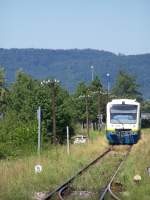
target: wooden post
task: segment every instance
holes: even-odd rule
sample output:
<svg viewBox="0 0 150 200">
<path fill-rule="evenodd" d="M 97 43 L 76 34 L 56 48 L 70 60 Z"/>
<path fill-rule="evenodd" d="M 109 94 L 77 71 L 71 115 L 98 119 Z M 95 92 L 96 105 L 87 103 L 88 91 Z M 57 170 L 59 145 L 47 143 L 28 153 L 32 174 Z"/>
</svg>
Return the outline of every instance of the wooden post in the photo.
<svg viewBox="0 0 150 200">
<path fill-rule="evenodd" d="M 40 105 L 37 111 L 38 127 L 38 149 L 37 147 L 38 154 L 40 154 L 41 148 L 41 108 Z"/>
</svg>

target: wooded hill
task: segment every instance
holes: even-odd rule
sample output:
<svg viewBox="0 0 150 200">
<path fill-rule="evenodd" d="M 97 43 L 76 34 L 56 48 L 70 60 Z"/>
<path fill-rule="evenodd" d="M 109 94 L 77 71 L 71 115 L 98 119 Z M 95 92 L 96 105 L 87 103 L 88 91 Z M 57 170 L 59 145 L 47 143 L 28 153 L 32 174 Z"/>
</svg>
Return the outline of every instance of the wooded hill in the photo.
<svg viewBox="0 0 150 200">
<path fill-rule="evenodd" d="M 18 69 L 21 69 L 27 73 L 38 79 L 41 79 L 49 77 L 59 79 L 65 87 L 72 91 L 76 86 L 79 82 L 83 81 L 87 82 L 91 81 L 91 71 L 90 66 L 93 65 L 94 66 L 95 74 L 99 76 L 105 88 L 107 84 L 106 73 L 110 72 L 110 77 L 111 87 L 114 83 L 119 70 L 127 71 L 129 73 L 136 76 L 137 81 L 141 87 L 141 91 L 145 98 L 150 98 L 149 88 L 150 86 L 150 54 L 132 55 L 123 55 L 121 54 L 117 55 L 111 52 L 103 51 L 88 49 L 81 50 L 77 49 L 67 50 L 59 50 L 37 49 L 0 49 L 0 66 L 3 66 L 6 70 L 7 80 L 9 83 L 15 81 L 15 74 Z"/>
</svg>

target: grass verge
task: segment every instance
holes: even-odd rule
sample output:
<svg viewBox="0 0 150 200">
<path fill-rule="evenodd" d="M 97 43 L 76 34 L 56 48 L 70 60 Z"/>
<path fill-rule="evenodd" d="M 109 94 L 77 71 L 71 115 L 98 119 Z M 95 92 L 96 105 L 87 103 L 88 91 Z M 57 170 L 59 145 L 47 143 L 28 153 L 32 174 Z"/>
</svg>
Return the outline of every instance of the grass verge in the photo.
<svg viewBox="0 0 150 200">
<path fill-rule="evenodd" d="M 147 168 L 150 167 L 150 129 L 143 129 L 141 139 L 138 143 L 134 145 L 130 154 L 121 171 L 118 175 L 116 180 L 117 182 L 121 182 L 124 187 L 124 191 L 120 195 L 121 199 L 141 200 L 149 200 L 150 198 L 150 176 L 148 175 Z M 137 182 L 136 183 L 133 179 L 136 174 L 137 176 L 137 174 L 141 176 L 141 181 Z"/>
<path fill-rule="evenodd" d="M 1 160 L 0 163 L 0 199 L 7 200 L 13 199 L 17 200 L 21 200 L 25 199 L 28 200 L 33 199 L 34 193 L 37 192 L 49 191 L 52 190 L 59 185 L 69 178 L 70 176 L 74 175 L 75 171 L 81 168 L 86 164 L 92 160 L 106 149 L 108 146 L 107 142 L 103 134 L 101 133 L 94 139 L 90 142 L 85 144 L 81 144 L 71 145 L 71 149 L 70 147 L 71 154 L 68 156 L 66 152 L 66 146 L 56 146 L 58 147 L 51 146 L 49 150 L 42 153 L 40 157 L 35 155 L 14 160 Z M 41 164 L 43 167 L 43 171 L 39 174 L 35 174 L 34 167 L 37 164 Z"/>
<path fill-rule="evenodd" d="M 0 199 L 7 200 L 13 199 L 18 200 L 32 200 L 35 192 L 51 191 L 70 177 L 75 174 L 75 171 L 80 169 L 104 151 L 108 146 L 104 134 L 92 133 L 91 143 L 71 145 L 70 150 L 71 154 L 67 156 L 66 146 L 50 146 L 49 150 L 43 152 L 40 156 L 34 155 L 14 160 L 0 160 Z M 148 175 L 147 168 L 150 167 L 150 129 L 144 129 L 142 132 L 142 136 L 140 141 L 134 145 L 130 154 L 123 167 L 114 181 L 123 184 L 123 192 L 119 193 L 120 198 L 124 200 L 126 199 L 137 200 L 149 200 L 150 194 L 149 186 L 150 184 L 150 176 Z M 108 156 L 103 160 L 104 162 L 97 163 L 95 167 L 87 171 L 87 173 L 76 180 L 71 186 L 77 190 L 90 191 L 95 195 L 95 199 L 97 199 L 99 190 L 105 185 L 114 169 L 121 155 L 118 156 L 119 151 L 121 153 L 124 148 L 118 145 L 116 156 L 113 154 Z M 43 171 L 39 174 L 35 174 L 34 167 L 37 163 L 43 165 Z M 134 182 L 133 178 L 136 174 L 140 175 L 142 179 L 140 182 Z M 92 195 L 91 199 L 94 199 Z M 80 199 L 75 197 L 74 199 Z"/>
</svg>

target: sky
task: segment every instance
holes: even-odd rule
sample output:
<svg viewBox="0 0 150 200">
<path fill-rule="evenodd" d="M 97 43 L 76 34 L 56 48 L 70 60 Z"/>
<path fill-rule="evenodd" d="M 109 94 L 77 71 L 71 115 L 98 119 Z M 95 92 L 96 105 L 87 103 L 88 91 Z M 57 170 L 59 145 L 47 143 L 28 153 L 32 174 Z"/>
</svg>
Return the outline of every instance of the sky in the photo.
<svg viewBox="0 0 150 200">
<path fill-rule="evenodd" d="M 72 49 L 77 48 L 81 49 L 88 48 L 110 51 L 115 53 L 130 54 L 150 53 L 150 0 L 0 0 L 0 48 L 29 48 L 64 49 Z"/>
</svg>

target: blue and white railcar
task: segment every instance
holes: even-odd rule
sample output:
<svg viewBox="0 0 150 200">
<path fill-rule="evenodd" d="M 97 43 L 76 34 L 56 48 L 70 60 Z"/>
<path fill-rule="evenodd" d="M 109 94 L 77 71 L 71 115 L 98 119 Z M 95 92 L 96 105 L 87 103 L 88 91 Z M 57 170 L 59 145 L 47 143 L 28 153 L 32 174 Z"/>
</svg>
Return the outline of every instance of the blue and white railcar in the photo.
<svg viewBox="0 0 150 200">
<path fill-rule="evenodd" d="M 106 135 L 108 140 L 110 144 L 132 144 L 137 143 L 140 137 L 141 126 L 140 111 L 140 103 L 135 100 L 129 99 L 117 99 L 113 100 L 107 104 L 107 108 L 106 131 Z"/>
</svg>

